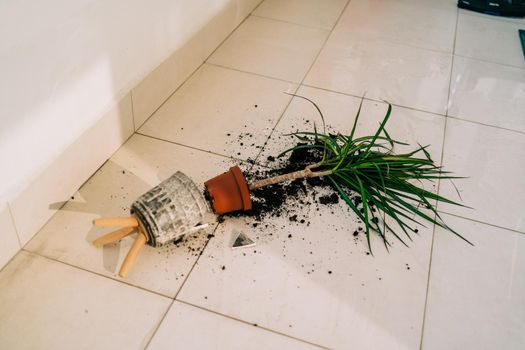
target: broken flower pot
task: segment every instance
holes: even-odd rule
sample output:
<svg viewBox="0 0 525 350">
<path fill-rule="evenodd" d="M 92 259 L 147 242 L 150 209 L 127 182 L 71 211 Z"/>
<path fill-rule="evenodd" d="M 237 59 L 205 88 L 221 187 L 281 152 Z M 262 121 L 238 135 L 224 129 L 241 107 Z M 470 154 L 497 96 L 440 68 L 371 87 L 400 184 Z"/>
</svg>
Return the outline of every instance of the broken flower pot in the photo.
<svg viewBox="0 0 525 350">
<path fill-rule="evenodd" d="M 158 247 L 183 237 L 207 226 L 206 221 L 212 221 L 207 217 L 210 212 L 209 207 L 201 192 L 193 181 L 183 173 L 179 171 L 139 197 L 131 206 L 131 216 L 119 218 L 103 218 L 94 220 L 93 224 L 104 227 L 123 227 L 123 228 L 103 236 L 92 242 L 95 246 L 99 247 L 118 240 L 138 230 L 138 235 L 123 263 L 119 273 L 121 277 L 125 276 L 139 252 L 146 243 L 154 247 Z"/>
</svg>

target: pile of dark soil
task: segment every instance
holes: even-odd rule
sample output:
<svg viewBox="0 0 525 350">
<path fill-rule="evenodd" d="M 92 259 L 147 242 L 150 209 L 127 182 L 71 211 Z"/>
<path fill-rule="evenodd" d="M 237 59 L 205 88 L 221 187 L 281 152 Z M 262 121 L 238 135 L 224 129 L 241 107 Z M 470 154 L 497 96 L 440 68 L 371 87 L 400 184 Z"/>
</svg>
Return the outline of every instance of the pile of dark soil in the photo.
<svg viewBox="0 0 525 350">
<path fill-rule="evenodd" d="M 332 206 L 338 204 L 342 200 L 327 178 L 320 177 L 316 178 L 298 179 L 284 183 L 267 186 L 252 191 L 251 195 L 253 206 L 251 211 L 229 213 L 221 216 L 218 221 L 222 221 L 229 217 L 249 216 L 255 220 L 254 227 L 267 222 L 269 218 L 286 217 L 293 223 L 310 225 L 308 218 L 309 207 L 314 206 L 317 212 L 321 206 Z M 267 159 L 270 165 L 268 168 L 255 167 L 245 174 L 249 183 L 254 181 L 292 172 L 304 169 L 308 165 L 319 162 L 322 158 L 322 150 L 302 149 L 296 149 L 286 158 L 277 162 L 275 157 L 271 156 Z M 357 193 L 350 197 L 356 205 L 361 203 L 360 197 Z"/>
</svg>

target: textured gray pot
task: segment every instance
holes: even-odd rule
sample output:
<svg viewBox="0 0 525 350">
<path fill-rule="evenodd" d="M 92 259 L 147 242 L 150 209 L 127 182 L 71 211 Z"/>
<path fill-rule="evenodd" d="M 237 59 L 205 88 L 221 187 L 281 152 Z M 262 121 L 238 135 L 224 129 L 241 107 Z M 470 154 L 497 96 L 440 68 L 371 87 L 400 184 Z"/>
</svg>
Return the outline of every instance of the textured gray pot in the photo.
<svg viewBox="0 0 525 350">
<path fill-rule="evenodd" d="M 198 225 L 204 223 L 210 211 L 208 204 L 201 192 L 192 180 L 183 173 L 179 171 L 149 191 L 145 193 L 134 202 L 131 207 L 131 213 L 137 216 L 143 225 L 148 237 L 148 244 L 155 247 L 159 247 L 166 243 L 182 238 L 185 234 L 189 234 L 203 227 Z"/>
</svg>

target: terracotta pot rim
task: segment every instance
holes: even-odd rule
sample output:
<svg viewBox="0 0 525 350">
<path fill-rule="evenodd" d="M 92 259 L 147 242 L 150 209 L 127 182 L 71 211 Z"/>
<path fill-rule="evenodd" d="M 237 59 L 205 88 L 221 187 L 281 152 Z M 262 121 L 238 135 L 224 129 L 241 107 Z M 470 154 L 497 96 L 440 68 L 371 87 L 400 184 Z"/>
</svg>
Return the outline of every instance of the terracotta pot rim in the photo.
<svg viewBox="0 0 525 350">
<path fill-rule="evenodd" d="M 230 167 L 230 171 L 233 175 L 236 181 L 243 204 L 243 210 L 247 211 L 252 209 L 252 204 L 250 196 L 250 191 L 245 177 L 241 170 L 238 166 Z"/>
</svg>

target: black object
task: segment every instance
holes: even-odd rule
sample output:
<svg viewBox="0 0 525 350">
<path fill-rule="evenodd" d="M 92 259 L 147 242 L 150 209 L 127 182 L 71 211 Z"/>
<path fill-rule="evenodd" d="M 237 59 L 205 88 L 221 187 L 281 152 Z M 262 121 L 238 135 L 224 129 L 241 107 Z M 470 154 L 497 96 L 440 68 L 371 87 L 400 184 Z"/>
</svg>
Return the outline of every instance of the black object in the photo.
<svg viewBox="0 0 525 350">
<path fill-rule="evenodd" d="M 521 48 L 523 51 L 523 55 L 525 58 L 525 29 L 519 29 L 518 32 L 520 35 L 521 44 Z"/>
<path fill-rule="evenodd" d="M 525 17 L 525 0 L 458 0 L 458 7 L 461 8 L 475 11 L 493 15 L 513 17 Z"/>
</svg>

